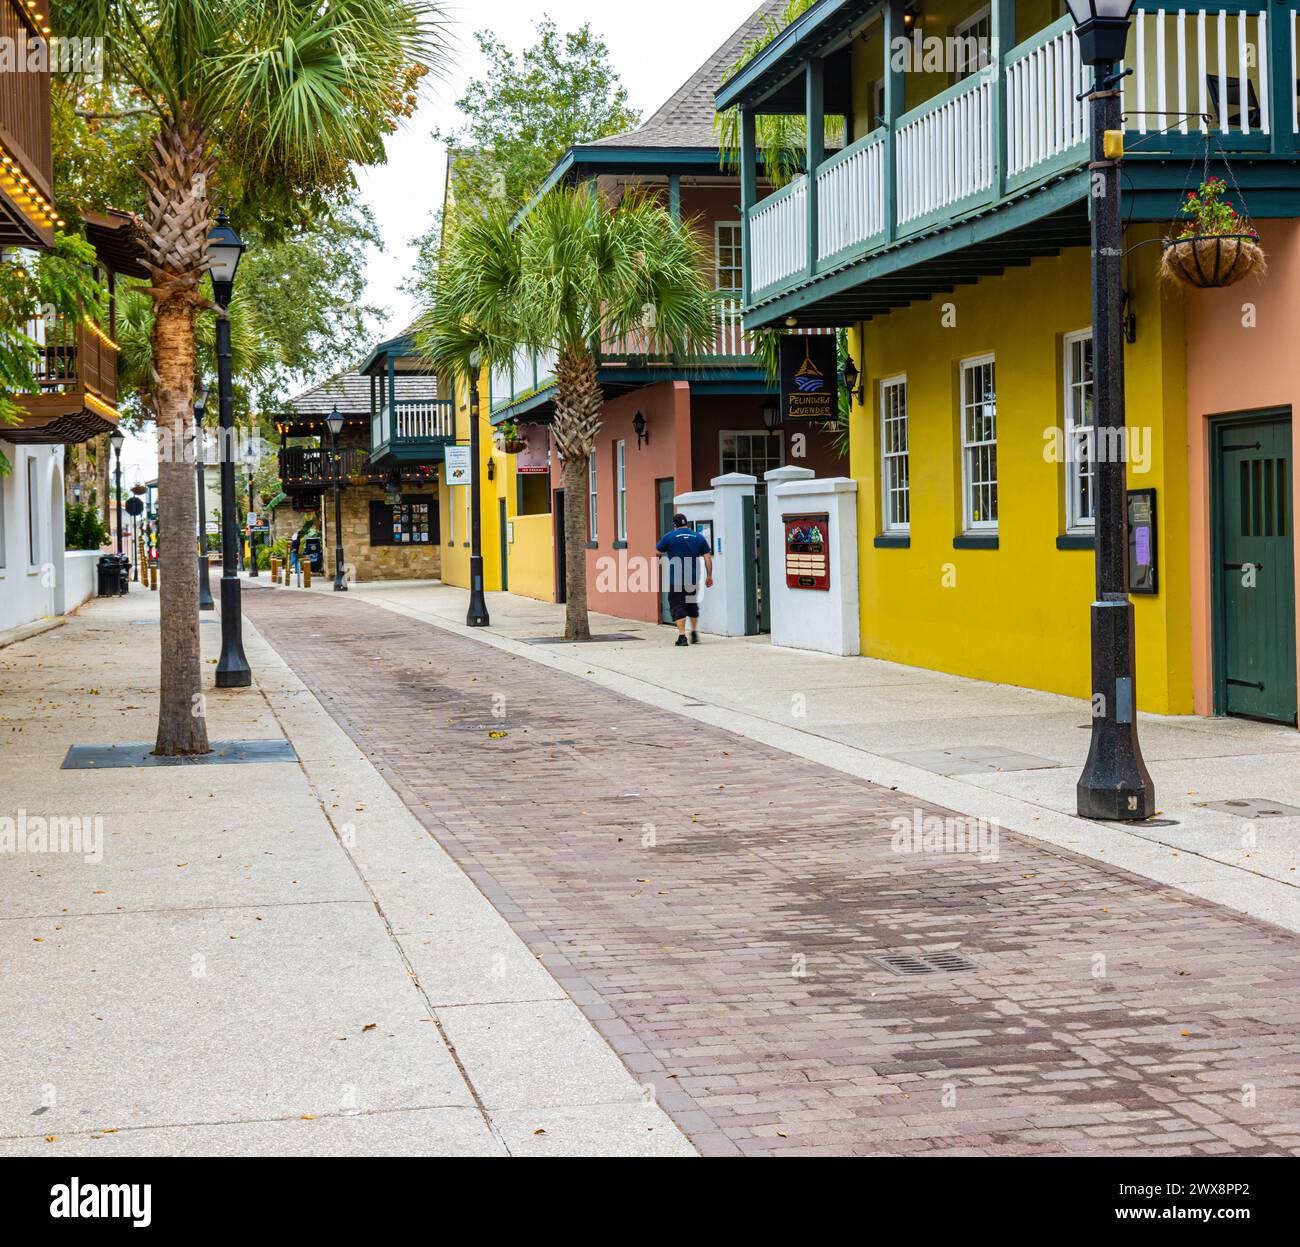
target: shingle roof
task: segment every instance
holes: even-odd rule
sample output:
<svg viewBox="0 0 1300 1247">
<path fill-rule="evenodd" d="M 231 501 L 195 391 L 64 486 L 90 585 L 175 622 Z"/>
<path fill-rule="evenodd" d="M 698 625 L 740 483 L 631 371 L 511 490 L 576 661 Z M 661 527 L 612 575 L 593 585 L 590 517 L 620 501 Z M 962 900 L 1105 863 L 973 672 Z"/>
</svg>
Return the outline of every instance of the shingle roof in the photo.
<svg viewBox="0 0 1300 1247">
<path fill-rule="evenodd" d="M 370 415 L 371 378 L 352 369 L 305 391 L 289 400 L 288 407 L 296 414 L 302 416 L 327 416 L 336 405 L 344 416 Z M 398 395 L 399 399 L 433 399 L 438 397 L 437 377 L 402 373 L 397 376 Z"/>
<path fill-rule="evenodd" d="M 718 140 L 714 125 L 715 112 L 714 97 L 726 71 L 736 60 L 746 42 L 764 29 L 764 18 L 777 16 L 788 0 L 765 0 L 762 4 L 655 113 L 636 129 L 582 145 L 590 147 L 669 148 L 717 148 Z"/>
</svg>

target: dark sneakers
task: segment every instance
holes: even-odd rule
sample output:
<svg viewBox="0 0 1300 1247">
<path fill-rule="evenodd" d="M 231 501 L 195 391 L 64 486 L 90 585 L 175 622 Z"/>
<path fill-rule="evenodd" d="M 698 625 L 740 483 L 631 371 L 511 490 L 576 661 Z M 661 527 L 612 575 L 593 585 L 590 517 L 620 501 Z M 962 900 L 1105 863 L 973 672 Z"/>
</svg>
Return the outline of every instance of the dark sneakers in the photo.
<svg viewBox="0 0 1300 1247">
<path fill-rule="evenodd" d="M 686 647 L 689 643 L 686 636 L 684 634 L 679 636 L 675 643 L 676 647 Z"/>
<path fill-rule="evenodd" d="M 692 631 L 690 634 L 690 644 L 700 644 L 700 639 L 697 631 Z"/>
</svg>

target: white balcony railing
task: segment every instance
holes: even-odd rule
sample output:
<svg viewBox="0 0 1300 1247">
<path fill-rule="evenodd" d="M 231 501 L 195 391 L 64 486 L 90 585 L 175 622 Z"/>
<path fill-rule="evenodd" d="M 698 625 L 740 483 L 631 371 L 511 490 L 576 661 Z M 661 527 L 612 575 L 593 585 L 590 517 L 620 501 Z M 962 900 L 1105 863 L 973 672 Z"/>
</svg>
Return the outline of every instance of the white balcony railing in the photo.
<svg viewBox="0 0 1300 1247">
<path fill-rule="evenodd" d="M 1082 61 L 1071 19 L 1066 19 L 1066 28 L 1047 32 L 1051 37 L 1022 51 L 1013 51 L 1006 68 L 1007 146 L 1007 165 L 1009 176 L 1022 175 L 1084 144 L 1088 135 L 1087 104 L 1077 98 L 1086 89 L 1089 71 Z"/>
<path fill-rule="evenodd" d="M 900 226 L 925 218 L 991 190 L 994 181 L 992 120 L 993 78 L 980 71 L 899 119 L 898 128 L 897 218 Z"/>
<path fill-rule="evenodd" d="M 386 401 L 372 418 L 372 447 L 395 441 L 410 440 L 422 441 L 453 438 L 454 432 L 452 404 L 449 400 L 435 399 L 403 400 L 397 399 L 394 410 Z"/>
<path fill-rule="evenodd" d="M 748 263 L 751 295 L 763 299 L 801 277 L 993 203 L 999 193 L 1016 193 L 1054 174 L 1087 163 L 1088 105 L 1078 98 L 1090 83 L 1091 71 L 1081 63 L 1072 21 L 1067 15 L 1003 54 L 998 63 L 940 92 L 894 121 L 892 169 L 887 160 L 887 131 L 876 130 L 824 161 L 816 171 L 816 263 L 809 265 L 808 182 L 802 177 L 749 209 Z M 1140 135 L 1160 136 L 1140 149 L 1157 156 L 1168 153 L 1182 134 L 1196 140 L 1206 128 L 1227 151 L 1269 151 L 1295 159 L 1300 151 L 1300 53 L 1300 15 L 1294 2 L 1248 6 L 1233 0 L 1189 1 L 1180 8 L 1141 3 L 1134 13 L 1125 66 L 1133 71 L 1122 87 L 1127 129 Z M 1001 72 L 1006 126 L 998 143 L 997 75 Z M 1278 66 L 1286 66 L 1290 81 L 1278 84 Z"/>
<path fill-rule="evenodd" d="M 817 173 L 818 209 L 818 255 L 821 260 L 885 234 L 885 131 L 876 130 L 824 163 Z"/>
</svg>

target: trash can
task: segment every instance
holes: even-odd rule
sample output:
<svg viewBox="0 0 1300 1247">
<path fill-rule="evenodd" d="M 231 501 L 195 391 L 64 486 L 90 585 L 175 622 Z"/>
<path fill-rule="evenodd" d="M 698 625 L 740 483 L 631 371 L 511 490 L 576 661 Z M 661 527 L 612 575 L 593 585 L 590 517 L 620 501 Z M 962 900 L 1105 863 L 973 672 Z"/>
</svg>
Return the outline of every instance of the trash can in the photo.
<svg viewBox="0 0 1300 1247">
<path fill-rule="evenodd" d="M 313 572 L 323 574 L 325 569 L 322 542 L 320 536 L 310 536 L 303 538 L 301 548 L 301 558 L 310 561 Z"/>
<path fill-rule="evenodd" d="M 102 555 L 97 561 L 97 593 L 99 597 L 115 596 L 120 594 L 119 581 L 120 573 L 117 557 L 113 555 Z"/>
</svg>

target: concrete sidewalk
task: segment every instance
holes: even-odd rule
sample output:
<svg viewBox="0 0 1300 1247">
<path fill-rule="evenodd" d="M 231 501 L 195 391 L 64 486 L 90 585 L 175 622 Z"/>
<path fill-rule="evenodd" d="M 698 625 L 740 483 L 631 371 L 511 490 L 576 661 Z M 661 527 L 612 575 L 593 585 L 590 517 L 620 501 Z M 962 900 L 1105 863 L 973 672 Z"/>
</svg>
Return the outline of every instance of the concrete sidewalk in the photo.
<svg viewBox="0 0 1300 1247">
<path fill-rule="evenodd" d="M 1143 826 L 1092 823 L 1075 817 L 1075 788 L 1089 745 L 1089 709 L 1083 701 L 863 658 L 841 658 L 773 647 L 766 638 L 707 638 L 698 648 L 675 650 L 667 628 L 593 614 L 593 631 L 628 638 L 587 645 L 538 643 L 563 633 L 563 608 L 508 594 L 488 594 L 491 628 L 465 630 L 466 591 L 434 582 L 353 584 L 351 593 L 400 613 L 466 634 L 658 706 L 750 737 L 972 817 L 998 820 L 1000 825 L 1300 932 L 1300 733 L 1287 728 L 1227 718 L 1141 716 L 1141 742 L 1161 806 L 1158 820 Z M 1208 808 L 1208 803 L 1252 800 L 1282 814 L 1256 813 L 1249 807 Z"/>
<path fill-rule="evenodd" d="M 258 686 L 206 695 L 211 739 L 290 739 L 298 762 L 61 770 L 69 745 L 152 740 L 156 720 L 158 596 L 136 590 L 125 598 L 94 601 L 58 629 L 0 650 L 0 736 L 4 752 L 0 819 L 81 816 L 102 829 L 102 858 L 92 852 L 0 851 L 0 1020 L 14 1040 L 0 1054 L 0 1155 L 690 1155 L 695 1151 L 504 919 L 416 821 L 369 762 L 249 624 L 244 637 Z M 200 627 L 207 671 L 216 662 L 221 627 L 209 614 Z"/>
</svg>

